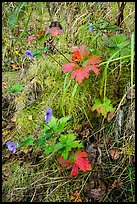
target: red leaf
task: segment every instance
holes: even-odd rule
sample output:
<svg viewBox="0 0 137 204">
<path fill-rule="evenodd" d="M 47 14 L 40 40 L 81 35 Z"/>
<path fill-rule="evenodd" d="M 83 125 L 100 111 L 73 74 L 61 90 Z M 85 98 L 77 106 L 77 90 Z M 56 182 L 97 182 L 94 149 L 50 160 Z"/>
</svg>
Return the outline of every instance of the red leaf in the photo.
<svg viewBox="0 0 137 204">
<path fill-rule="evenodd" d="M 64 72 L 66 72 L 73 71 L 71 75 L 71 78 L 76 78 L 76 81 L 80 84 L 81 84 L 84 78 L 88 78 L 89 76 L 89 71 L 91 70 L 96 74 L 100 73 L 98 68 L 101 61 L 99 58 L 99 56 L 90 56 L 90 51 L 89 53 L 88 48 L 85 44 L 84 46 L 80 46 L 79 50 L 78 48 L 77 48 L 74 53 L 71 57 L 72 62 L 66 64 L 62 67 Z"/>
<path fill-rule="evenodd" d="M 91 170 L 92 169 L 90 164 L 88 158 L 84 158 L 88 155 L 87 154 L 86 152 L 80 152 L 77 156 L 75 161 L 75 165 L 76 163 L 77 165 L 80 169 L 80 170 L 84 171 Z"/>
<path fill-rule="evenodd" d="M 75 176 L 78 174 L 78 168 L 77 164 L 73 163 L 72 164 L 73 168 L 70 174 L 70 177 Z"/>
<path fill-rule="evenodd" d="M 68 160 L 64 160 L 60 155 L 59 157 L 58 155 L 57 160 L 60 164 L 61 166 L 61 171 L 63 172 L 65 170 L 64 167 L 67 167 L 67 169 L 70 169 L 71 167 L 70 163 L 71 164 Z"/>
<path fill-rule="evenodd" d="M 90 60 L 89 59 L 88 64 L 94 65 L 100 63 L 102 60 L 101 61 L 99 56 L 92 56 Z"/>
<path fill-rule="evenodd" d="M 90 71 L 86 70 L 79 69 L 74 71 L 73 71 L 71 75 L 71 78 L 75 78 L 76 76 L 76 80 L 80 85 L 82 82 L 82 81 L 85 77 L 88 78 L 89 77 L 89 73 L 88 72 Z"/>
<path fill-rule="evenodd" d="M 72 71 L 75 67 L 76 66 L 72 63 L 66 63 L 68 64 L 64 64 L 62 67 L 64 73 L 67 72 Z"/>
<path fill-rule="evenodd" d="M 99 72 L 99 68 L 98 70 L 97 65 L 92 66 L 94 65 L 90 65 L 86 67 L 87 69 L 91 70 L 96 74 L 100 73 Z"/>
<path fill-rule="evenodd" d="M 59 157 L 58 155 L 57 160 L 61 165 L 62 166 L 69 166 L 70 164 L 71 163 L 67 160 L 64 160 L 60 155 Z"/>
<path fill-rule="evenodd" d="M 99 64 L 101 61 L 98 56 L 92 56 L 89 60 L 84 63 L 85 67 L 87 67 L 85 68 L 91 70 L 96 74 L 100 73 L 99 72 L 99 68 L 98 70 Z"/>
</svg>

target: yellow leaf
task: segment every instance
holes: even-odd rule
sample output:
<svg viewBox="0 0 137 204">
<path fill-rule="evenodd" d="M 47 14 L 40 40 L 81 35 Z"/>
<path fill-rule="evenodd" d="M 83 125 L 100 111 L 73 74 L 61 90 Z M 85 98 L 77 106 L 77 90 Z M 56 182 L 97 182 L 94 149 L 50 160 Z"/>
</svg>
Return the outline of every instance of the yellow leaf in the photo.
<svg viewBox="0 0 137 204">
<path fill-rule="evenodd" d="M 10 66 L 15 70 L 16 70 L 20 69 L 18 65 L 14 63 L 10 63 L 12 64 Z"/>
<path fill-rule="evenodd" d="M 15 54 L 19 56 L 20 56 L 19 52 L 18 51 L 14 51 Z"/>
</svg>

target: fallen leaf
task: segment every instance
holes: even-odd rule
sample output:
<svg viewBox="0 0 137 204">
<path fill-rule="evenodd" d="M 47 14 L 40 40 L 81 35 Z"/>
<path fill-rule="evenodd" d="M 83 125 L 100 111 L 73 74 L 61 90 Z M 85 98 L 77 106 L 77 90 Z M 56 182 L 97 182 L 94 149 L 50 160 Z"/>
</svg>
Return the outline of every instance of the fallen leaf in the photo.
<svg viewBox="0 0 137 204">
<path fill-rule="evenodd" d="M 73 166 L 71 173 L 70 172 L 70 177 L 75 176 L 78 174 L 79 168 L 78 170 L 78 165 L 74 163 L 72 163 L 72 168 Z"/>
<path fill-rule="evenodd" d="M 86 152 L 80 152 L 77 156 L 75 161 L 75 165 L 76 163 L 80 169 L 80 170 L 85 171 L 93 169 L 92 168 L 89 162 L 88 158 L 84 158 L 88 156 Z"/>
<path fill-rule="evenodd" d="M 33 35 L 32 35 L 28 37 L 27 41 L 30 42 L 34 39 L 37 38 Z"/>
<path fill-rule="evenodd" d="M 57 35 L 61 35 L 63 32 L 63 30 L 62 30 L 57 27 L 52 27 L 50 28 L 46 31 L 50 33 L 50 34 L 49 38 L 50 37 Z"/>
<path fill-rule="evenodd" d="M 114 118 L 115 114 L 114 112 L 110 112 L 108 115 L 107 119 L 109 123 L 113 118 Z"/>
<path fill-rule="evenodd" d="M 82 202 L 82 200 L 79 192 L 78 191 L 77 189 L 72 195 L 71 194 L 70 200 L 74 202 Z"/>
<path fill-rule="evenodd" d="M 90 162 L 92 162 L 92 165 L 94 163 L 97 155 L 97 150 L 96 146 L 92 143 L 92 144 L 86 147 L 86 152 L 88 153 Z"/>
<path fill-rule="evenodd" d="M 116 147 L 115 147 L 111 149 L 110 152 L 111 157 L 113 160 L 117 160 L 120 156 L 122 154 L 122 150 Z"/>
<path fill-rule="evenodd" d="M 10 67 L 11 66 L 14 70 L 19 70 L 21 68 L 15 63 L 11 63 Z"/>
<path fill-rule="evenodd" d="M 120 179 L 117 179 L 117 181 L 116 179 L 112 185 L 112 188 L 122 188 L 120 187 L 124 184 L 123 183 Z"/>
<path fill-rule="evenodd" d="M 105 143 L 106 147 L 107 147 L 109 143 L 111 138 L 110 135 L 108 135 L 105 140 Z"/>
<path fill-rule="evenodd" d="M 45 30 L 44 29 L 42 30 L 37 34 L 37 38 L 40 38 L 44 36 L 45 34 Z"/>
<path fill-rule="evenodd" d="M 97 189 L 91 189 L 89 193 L 88 194 L 89 199 L 90 198 L 99 200 L 100 199 L 105 195 L 105 189 L 99 188 Z"/>
</svg>

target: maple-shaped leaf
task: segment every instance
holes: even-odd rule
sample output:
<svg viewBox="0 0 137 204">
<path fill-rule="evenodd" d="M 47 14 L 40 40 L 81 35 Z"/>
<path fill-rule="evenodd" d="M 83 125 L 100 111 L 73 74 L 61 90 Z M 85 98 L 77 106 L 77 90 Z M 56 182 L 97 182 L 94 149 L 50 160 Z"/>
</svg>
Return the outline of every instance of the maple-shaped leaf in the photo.
<svg viewBox="0 0 137 204">
<path fill-rule="evenodd" d="M 63 65 L 62 68 L 64 73 L 67 72 L 71 71 L 75 68 L 75 64 L 69 62 L 69 63 Z"/>
<path fill-rule="evenodd" d="M 96 74 L 100 73 L 99 72 L 99 68 L 98 70 L 99 64 L 101 61 L 99 58 L 99 56 L 92 56 L 89 60 L 84 63 L 84 64 L 86 68 L 86 69 L 91 70 Z"/>
<path fill-rule="evenodd" d="M 88 78 L 90 70 L 91 70 L 97 75 L 99 72 L 99 63 L 102 61 L 99 58 L 99 56 L 90 56 L 90 51 L 89 53 L 88 49 L 86 45 L 82 46 L 80 46 L 80 48 L 75 50 L 74 55 L 73 55 L 69 58 L 73 61 L 72 62 L 65 64 L 64 64 L 62 68 L 64 73 L 67 72 L 72 71 L 71 78 L 76 78 L 76 81 L 80 84 L 81 84 L 84 78 Z"/>
<path fill-rule="evenodd" d="M 73 166 L 71 173 L 70 172 L 70 177 L 76 176 L 78 173 L 78 165 L 76 163 L 72 163 L 72 168 Z"/>
<path fill-rule="evenodd" d="M 106 117 L 108 112 L 114 112 L 114 109 L 110 103 L 111 101 L 107 98 L 105 96 L 103 103 L 102 103 L 100 99 L 96 99 L 95 102 L 95 103 L 92 107 L 92 111 L 97 110 L 97 111 L 100 116 L 101 113 L 104 117 L 105 119 Z"/>
<path fill-rule="evenodd" d="M 80 84 L 81 84 L 83 79 L 86 78 L 90 77 L 89 76 L 89 72 L 88 74 L 89 70 L 83 70 L 79 69 L 74 71 L 73 71 L 71 75 L 71 77 L 72 79 L 76 77 L 76 81 Z"/>
<path fill-rule="evenodd" d="M 88 158 L 85 158 L 88 156 L 86 152 L 81 152 L 76 156 L 75 163 L 80 169 L 81 170 L 85 172 L 85 171 L 90 170 L 92 169 L 89 161 Z"/>
<path fill-rule="evenodd" d="M 87 157 L 87 153 L 85 152 L 79 152 L 79 150 L 75 152 L 73 156 L 73 153 L 70 158 L 68 160 L 64 160 L 64 158 L 60 156 L 57 157 L 57 161 L 61 164 L 62 170 L 63 171 L 65 166 L 66 167 L 68 168 L 66 169 L 70 169 L 72 166 L 72 170 L 70 174 L 70 177 L 76 176 L 78 174 L 79 168 L 81 171 L 85 171 L 84 172 L 92 169 L 92 168 L 88 159 L 89 158 L 85 158 Z M 74 159 L 72 158 L 75 157 Z"/>
<path fill-rule="evenodd" d="M 76 148 L 80 148 L 84 146 L 82 145 L 84 144 L 80 143 L 80 140 L 76 140 L 75 141 L 76 137 L 73 133 L 71 133 L 67 135 L 60 135 L 59 142 L 59 143 L 55 145 L 54 149 L 55 149 L 57 148 L 55 147 L 60 145 L 60 147 L 63 147 L 59 149 L 59 153 L 61 153 L 61 157 L 62 156 L 64 160 L 67 160 L 69 155 L 69 153 L 72 149 Z"/>
</svg>

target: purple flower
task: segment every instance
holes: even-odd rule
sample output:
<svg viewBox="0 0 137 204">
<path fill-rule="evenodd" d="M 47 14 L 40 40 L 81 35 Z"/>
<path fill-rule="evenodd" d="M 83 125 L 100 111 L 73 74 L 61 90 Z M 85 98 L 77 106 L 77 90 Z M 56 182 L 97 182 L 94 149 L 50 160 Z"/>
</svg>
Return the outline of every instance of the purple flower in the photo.
<svg viewBox="0 0 137 204">
<path fill-rule="evenodd" d="M 8 149 L 14 153 L 16 152 L 16 147 L 14 143 L 15 142 L 8 141 L 10 142 L 6 142 L 6 144 L 8 147 Z"/>
<path fill-rule="evenodd" d="M 28 57 L 33 58 L 34 58 L 33 53 L 32 55 L 32 51 L 31 53 L 28 49 L 25 53 Z"/>
<path fill-rule="evenodd" d="M 93 32 L 93 28 L 94 27 L 90 26 L 89 31 L 92 32 Z"/>
<path fill-rule="evenodd" d="M 45 113 L 45 121 L 47 124 L 50 120 L 52 116 L 52 108 L 49 108 Z"/>
</svg>

